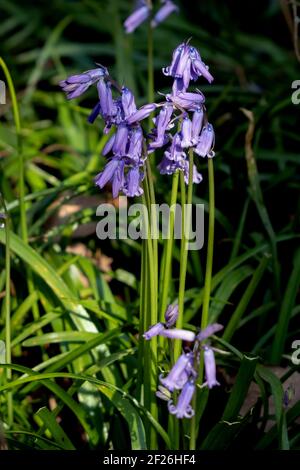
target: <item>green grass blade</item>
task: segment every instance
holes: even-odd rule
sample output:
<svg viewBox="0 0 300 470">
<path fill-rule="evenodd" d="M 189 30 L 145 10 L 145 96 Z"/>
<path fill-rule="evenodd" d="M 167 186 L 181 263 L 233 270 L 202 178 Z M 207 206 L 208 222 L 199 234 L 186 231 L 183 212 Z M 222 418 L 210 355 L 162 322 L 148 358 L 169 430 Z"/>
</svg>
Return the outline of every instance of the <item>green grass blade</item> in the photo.
<svg viewBox="0 0 300 470">
<path fill-rule="evenodd" d="M 289 321 L 291 317 L 292 311 L 296 298 L 300 283 L 300 250 L 298 250 L 294 258 L 294 267 L 290 277 L 288 281 L 285 293 L 283 299 L 276 328 L 275 336 L 274 341 L 272 345 L 271 355 L 271 359 L 272 363 L 279 363 L 281 359 L 283 353 L 288 330 Z"/>
<path fill-rule="evenodd" d="M 52 413 L 45 407 L 38 410 L 34 415 L 41 419 L 45 426 L 50 432 L 55 442 L 56 442 L 66 450 L 75 450 L 75 448 L 71 441 L 60 425 L 58 423 Z"/>
<path fill-rule="evenodd" d="M 270 260 L 270 256 L 266 254 L 262 259 L 259 265 L 253 275 L 248 286 L 240 300 L 238 305 L 232 315 L 229 322 L 226 327 L 224 332 L 223 337 L 226 341 L 230 341 L 235 331 L 238 327 L 241 319 L 260 282 Z"/>
</svg>

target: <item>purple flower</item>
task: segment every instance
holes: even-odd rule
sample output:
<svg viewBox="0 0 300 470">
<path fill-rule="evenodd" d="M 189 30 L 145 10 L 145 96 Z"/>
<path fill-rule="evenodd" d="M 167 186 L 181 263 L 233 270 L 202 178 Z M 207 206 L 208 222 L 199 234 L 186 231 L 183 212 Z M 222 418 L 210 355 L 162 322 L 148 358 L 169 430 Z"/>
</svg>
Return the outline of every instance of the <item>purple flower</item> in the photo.
<svg viewBox="0 0 300 470">
<path fill-rule="evenodd" d="M 213 154 L 215 153 L 210 153 L 214 144 L 214 140 L 215 136 L 213 127 L 212 125 L 208 123 L 202 130 L 199 138 L 197 146 L 195 148 L 195 153 L 202 157 L 211 156 L 215 155 Z"/>
<path fill-rule="evenodd" d="M 195 385 L 194 380 L 188 380 L 184 386 L 180 394 L 176 405 L 174 405 L 172 401 L 169 401 L 168 408 L 170 413 L 175 415 L 178 419 L 186 418 L 190 418 L 194 415 L 194 411 L 191 406 L 190 403 L 194 394 L 196 388 Z"/>
<path fill-rule="evenodd" d="M 153 337 L 159 335 L 164 329 L 165 328 L 163 323 L 160 322 L 150 327 L 143 335 L 143 337 L 146 339 L 144 340 L 149 340 Z"/>
<path fill-rule="evenodd" d="M 124 190 L 124 172 L 125 164 L 124 160 L 121 160 L 117 168 L 112 180 L 112 198 L 116 198 L 121 190 Z"/>
<path fill-rule="evenodd" d="M 129 132 L 128 128 L 126 124 L 123 123 L 118 126 L 115 138 L 112 149 L 115 156 L 125 156 L 126 152 L 127 145 Z"/>
<path fill-rule="evenodd" d="M 155 140 L 151 143 L 151 148 L 158 148 L 163 146 L 165 141 L 165 133 L 170 123 L 171 117 L 173 112 L 173 108 L 171 104 L 166 104 L 166 105 L 162 107 L 158 116 L 155 121 L 156 129 L 156 136 Z"/>
<path fill-rule="evenodd" d="M 188 88 L 190 80 L 196 81 L 200 76 L 204 76 L 210 83 L 213 81 L 213 77 L 208 70 L 208 68 L 201 59 L 200 55 L 196 48 L 190 46 L 186 43 L 182 43 L 174 51 L 171 65 L 163 69 L 164 74 L 174 77 L 175 81 L 173 87 L 173 94 L 176 94 L 181 91 L 184 91 Z"/>
<path fill-rule="evenodd" d="M 113 101 L 111 88 L 111 84 L 103 79 L 99 79 L 97 86 L 101 111 L 102 116 L 105 118 L 112 116 L 116 113 L 116 108 Z"/>
<path fill-rule="evenodd" d="M 193 145 L 197 145 L 199 137 L 202 126 L 204 113 L 202 105 L 194 111 L 192 121 L 191 139 Z"/>
<path fill-rule="evenodd" d="M 131 125 L 132 124 L 138 121 L 140 121 L 144 119 L 150 115 L 156 108 L 157 105 L 154 103 L 150 104 L 147 104 L 143 106 L 140 108 L 128 118 L 127 119 L 127 123 Z"/>
<path fill-rule="evenodd" d="M 102 77 L 108 75 L 107 68 L 100 66 L 99 68 L 90 70 L 85 72 L 81 74 L 75 75 L 69 77 L 65 80 L 60 81 L 59 84 L 62 88 L 65 93 L 66 91 L 67 99 L 73 99 L 78 97 L 84 93 L 89 87 L 95 83 Z"/>
<path fill-rule="evenodd" d="M 169 328 L 175 324 L 177 320 L 179 312 L 178 308 L 178 304 L 174 304 L 176 305 L 169 305 L 165 313 L 165 317 L 166 327 Z"/>
<path fill-rule="evenodd" d="M 190 183 L 189 182 L 189 161 L 186 159 L 181 162 L 181 170 L 183 170 L 184 174 L 184 179 L 186 184 Z M 203 179 L 202 175 L 198 172 L 195 163 L 193 166 L 193 183 L 195 184 L 199 184 Z"/>
<path fill-rule="evenodd" d="M 167 158 L 171 160 L 179 162 L 184 158 L 186 157 L 186 155 L 182 148 L 181 134 L 177 133 L 176 133 L 172 139 L 172 143 L 169 149 L 165 153 Z"/>
<path fill-rule="evenodd" d="M 194 59 L 196 60 L 192 60 L 192 69 L 195 75 L 198 76 L 204 76 L 204 79 L 205 77 L 210 84 L 214 79 L 213 77 L 208 70 L 208 68 L 205 64 L 201 59 Z"/>
<path fill-rule="evenodd" d="M 112 188 L 113 198 L 117 197 L 118 194 L 124 183 L 124 161 L 117 158 L 112 158 L 106 165 L 103 171 L 95 177 L 95 184 L 102 189 L 108 182 L 112 182 Z"/>
<path fill-rule="evenodd" d="M 151 22 L 151 26 L 154 28 L 159 24 L 162 22 L 172 13 L 179 10 L 178 6 L 177 6 L 170 0 L 166 0 L 162 2 L 163 6 L 159 9 Z"/>
<path fill-rule="evenodd" d="M 192 146 L 192 140 L 191 142 L 192 132 L 192 123 L 187 114 L 185 116 L 182 121 L 181 130 L 181 144 L 182 148 L 187 148 L 191 146 Z"/>
<path fill-rule="evenodd" d="M 126 196 L 130 197 L 139 196 L 143 194 L 143 190 L 140 186 L 141 183 L 143 179 L 143 174 L 140 170 L 138 166 L 134 166 L 134 167 L 129 168 L 126 178 L 125 183 L 123 190 L 123 192 Z"/>
<path fill-rule="evenodd" d="M 175 49 L 173 53 L 171 65 L 168 67 L 162 69 L 164 75 L 169 76 L 180 78 L 182 77 L 182 72 L 180 73 L 183 69 L 189 57 L 188 51 L 187 47 L 185 43 L 182 43 Z"/>
<path fill-rule="evenodd" d="M 142 127 L 138 126 L 131 131 L 129 138 L 130 141 L 129 146 L 127 152 L 127 156 L 136 163 L 140 163 L 141 161 L 143 142 L 143 134 Z"/>
<path fill-rule="evenodd" d="M 105 156 L 112 150 L 115 141 L 116 135 L 117 134 L 113 134 L 110 138 L 106 143 L 102 151 L 102 155 Z"/>
<path fill-rule="evenodd" d="M 199 108 L 199 106 L 203 104 L 205 102 L 205 98 L 203 94 L 200 92 L 196 93 L 186 92 L 181 92 L 176 95 L 169 95 L 171 94 L 166 95 L 167 100 L 172 102 L 176 106 L 180 109 L 185 109 L 189 111 L 193 111 Z"/>
<path fill-rule="evenodd" d="M 165 337 L 173 339 L 179 339 L 183 341 L 192 342 L 195 340 L 196 334 L 191 331 L 183 329 L 179 329 L 173 328 L 175 329 L 171 329 L 163 330 L 160 334 Z"/>
<path fill-rule="evenodd" d="M 88 122 L 92 124 L 93 124 L 98 115 L 101 114 L 101 107 L 100 102 L 98 102 L 93 109 L 90 114 L 88 118 Z"/>
<path fill-rule="evenodd" d="M 177 170 L 181 169 L 180 162 L 178 161 L 174 161 L 169 158 L 170 152 L 165 152 L 163 157 L 161 161 L 157 167 L 158 167 L 160 174 L 164 175 L 165 174 L 170 175 L 174 174 Z"/>
<path fill-rule="evenodd" d="M 132 94 L 131 90 L 125 87 L 122 87 L 122 105 L 125 117 L 126 118 L 130 116 L 136 112 L 137 110 L 133 93 Z"/>
<path fill-rule="evenodd" d="M 197 335 L 196 339 L 200 342 L 206 339 L 217 332 L 223 329 L 223 325 L 216 323 L 212 323 L 214 324 L 209 325 Z"/>
<path fill-rule="evenodd" d="M 135 10 L 133 12 L 125 21 L 124 24 L 125 29 L 127 34 L 131 33 L 147 19 L 150 13 L 150 10 L 146 3 L 146 2 L 143 1 L 141 5 Z"/>
<path fill-rule="evenodd" d="M 159 170 L 162 175 L 165 174 L 172 175 L 178 170 L 183 171 L 185 183 L 188 184 L 189 182 L 189 162 L 184 152 L 177 154 L 177 159 L 172 161 L 170 151 L 166 151 L 158 167 Z M 201 174 L 197 170 L 196 166 L 193 164 L 193 183 L 197 184 L 201 182 L 203 178 Z"/>
<path fill-rule="evenodd" d="M 181 389 L 185 383 L 189 376 L 185 372 L 185 370 L 189 364 L 191 355 L 189 354 L 182 354 L 178 359 L 167 376 L 164 378 L 160 375 L 160 381 L 162 385 L 172 392 L 175 389 Z"/>
<path fill-rule="evenodd" d="M 204 359 L 205 371 L 206 381 L 204 385 L 207 385 L 209 389 L 213 388 L 215 386 L 220 385 L 218 381 L 216 379 L 216 367 L 214 353 L 212 349 L 206 346 L 204 349 Z"/>
</svg>

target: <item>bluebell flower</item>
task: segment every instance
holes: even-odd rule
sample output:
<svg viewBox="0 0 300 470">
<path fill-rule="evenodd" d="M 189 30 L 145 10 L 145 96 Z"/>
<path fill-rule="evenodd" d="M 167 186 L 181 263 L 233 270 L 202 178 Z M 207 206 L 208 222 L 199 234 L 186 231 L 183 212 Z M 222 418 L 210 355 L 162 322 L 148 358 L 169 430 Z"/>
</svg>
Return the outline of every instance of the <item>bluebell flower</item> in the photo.
<svg viewBox="0 0 300 470">
<path fill-rule="evenodd" d="M 117 113 L 116 112 L 116 108 L 114 105 L 112 94 L 111 86 L 110 82 L 107 81 L 103 79 L 100 79 L 97 84 L 101 113 L 104 118 L 107 118 L 112 116 Z"/>
<path fill-rule="evenodd" d="M 180 162 L 184 158 L 186 158 L 186 155 L 182 147 L 182 138 L 181 133 L 176 133 L 173 137 L 172 142 L 169 148 L 165 153 L 167 158 L 173 161 Z"/>
<path fill-rule="evenodd" d="M 175 406 L 172 400 L 168 402 L 168 409 L 170 413 L 175 415 L 178 419 L 187 418 L 191 418 L 194 414 L 194 410 L 190 404 L 196 389 L 195 384 L 193 379 L 187 381 L 182 390 L 178 398 L 177 404 Z"/>
<path fill-rule="evenodd" d="M 139 169 L 141 168 L 137 165 L 129 168 L 125 179 L 125 183 L 123 188 L 123 192 L 126 196 L 130 197 L 139 196 L 143 194 L 143 190 L 140 186 L 144 176 L 144 173 Z"/>
<path fill-rule="evenodd" d="M 183 118 L 181 126 L 181 147 L 184 148 L 188 148 L 192 146 L 192 123 L 187 114 Z"/>
<path fill-rule="evenodd" d="M 189 160 L 185 159 L 183 159 L 181 163 L 180 168 L 183 171 L 184 175 L 184 179 L 186 184 L 190 183 L 189 182 Z M 193 164 L 193 182 L 194 184 L 198 184 L 202 182 L 203 178 L 200 172 L 199 173 L 195 164 Z"/>
<path fill-rule="evenodd" d="M 153 19 L 151 22 L 151 26 L 154 28 L 156 27 L 165 20 L 168 16 L 174 12 L 176 12 L 179 10 L 178 6 L 173 3 L 173 1 L 169 0 L 164 0 L 160 3 L 163 3 L 163 6 L 158 10 Z"/>
<path fill-rule="evenodd" d="M 168 128 L 170 124 L 171 117 L 173 112 L 173 106 L 170 104 L 165 104 L 161 109 L 158 116 L 155 120 L 156 131 L 156 135 L 155 139 L 151 142 L 151 148 L 158 148 L 164 145 L 165 139 L 165 133 Z"/>
<path fill-rule="evenodd" d="M 117 198 L 119 191 L 123 188 L 124 182 L 124 169 L 125 163 L 121 158 L 114 157 L 107 163 L 103 171 L 95 177 L 95 184 L 102 189 L 109 181 L 112 185 L 112 192 L 113 198 Z"/>
<path fill-rule="evenodd" d="M 125 123 L 121 123 L 117 128 L 115 139 L 113 145 L 112 150 L 115 156 L 119 156 L 122 157 L 126 155 L 127 146 L 129 134 L 129 129 L 128 127 Z"/>
<path fill-rule="evenodd" d="M 160 174 L 165 175 L 171 175 L 175 173 L 177 171 L 182 169 L 182 166 L 181 161 L 175 161 L 170 158 L 170 152 L 165 151 L 162 159 L 160 162 L 157 167 L 158 167 Z"/>
<path fill-rule="evenodd" d="M 129 88 L 125 87 L 122 87 L 122 105 L 125 119 L 134 114 L 137 110 L 134 96 L 132 92 Z"/>
<path fill-rule="evenodd" d="M 191 140 L 193 145 L 196 145 L 198 142 L 200 133 L 202 128 L 203 120 L 204 115 L 203 106 L 201 106 L 194 111 L 192 121 Z"/>
<path fill-rule="evenodd" d="M 189 111 L 194 111 L 198 109 L 205 101 L 205 97 L 202 93 L 198 91 L 197 93 L 193 92 L 193 93 L 184 91 L 179 93 L 175 95 L 171 94 L 166 95 L 167 100 L 173 103 L 177 108 Z"/>
<path fill-rule="evenodd" d="M 203 330 L 199 332 L 196 338 L 199 342 L 203 341 L 209 337 L 217 332 L 222 330 L 223 329 L 223 325 L 216 323 L 212 323 L 214 324 L 209 325 Z"/>
<path fill-rule="evenodd" d="M 167 376 L 165 378 L 161 375 L 159 379 L 162 385 L 172 392 L 176 389 L 181 389 L 184 385 L 188 379 L 189 375 L 189 369 L 186 369 L 190 363 L 191 358 L 191 354 L 189 353 L 187 354 L 182 354 L 178 359 Z"/>
<path fill-rule="evenodd" d="M 142 156 L 143 144 L 143 132 L 141 126 L 136 126 L 138 127 L 133 128 L 130 133 L 129 136 L 129 143 L 128 148 L 126 154 L 132 161 L 138 164 L 142 164 L 143 162 Z"/>
<path fill-rule="evenodd" d="M 195 341 L 195 337 L 196 337 L 195 333 L 189 330 L 181 329 L 173 328 L 175 329 L 167 329 L 163 330 L 160 334 L 165 337 L 172 339 L 179 339 L 183 341 L 191 342 Z"/>
<path fill-rule="evenodd" d="M 178 318 L 179 313 L 178 304 L 172 305 L 172 304 L 168 306 L 166 311 L 165 313 L 165 317 L 166 327 L 169 328 L 172 326 L 174 326 Z"/>
<path fill-rule="evenodd" d="M 146 118 L 155 110 L 157 105 L 154 103 L 150 103 L 152 104 L 147 104 L 138 109 L 138 110 L 126 119 L 127 123 L 130 125 L 140 121 Z"/>
<path fill-rule="evenodd" d="M 216 365 L 215 361 L 214 352 L 212 349 L 205 345 L 204 350 L 204 358 L 205 372 L 206 382 L 202 385 L 207 385 L 210 389 L 216 386 L 220 385 L 216 378 Z"/>
<path fill-rule="evenodd" d="M 215 137 L 214 130 L 212 125 L 208 123 L 202 130 L 198 140 L 198 142 L 194 150 L 196 154 L 202 157 L 210 156 L 211 158 L 214 154 L 215 153 L 211 153 L 212 149 L 213 149 Z"/>
<path fill-rule="evenodd" d="M 100 66 L 96 69 L 89 70 L 81 74 L 73 75 L 64 80 L 60 81 L 59 84 L 62 88 L 64 92 L 66 92 L 67 99 L 73 99 L 78 97 L 82 95 L 89 87 L 95 83 L 101 78 L 108 75 L 108 70 L 104 67 Z"/>
<path fill-rule="evenodd" d="M 124 25 L 126 33 L 131 33 L 139 26 L 145 21 L 146 21 L 150 14 L 150 9 L 148 6 L 146 1 L 141 1 L 139 5 L 127 19 L 125 20 Z"/>
<path fill-rule="evenodd" d="M 103 148 L 102 153 L 103 156 L 105 156 L 110 153 L 113 147 L 115 141 L 116 135 L 117 134 L 113 134 L 108 140 Z"/>
<path fill-rule="evenodd" d="M 208 68 L 202 60 L 199 53 L 196 48 L 192 47 L 187 43 L 181 43 L 175 50 L 173 54 L 171 65 L 169 67 L 163 68 L 163 74 L 171 76 L 176 79 L 180 79 L 179 86 L 182 87 L 182 84 L 185 89 L 189 86 L 190 80 L 196 81 L 198 77 L 203 76 L 211 83 L 213 81 L 213 77 L 208 70 Z"/>
<path fill-rule="evenodd" d="M 146 340 L 150 340 L 153 337 L 158 335 L 163 331 L 165 327 L 163 323 L 160 322 L 150 327 L 143 335 L 143 336 Z"/>
</svg>

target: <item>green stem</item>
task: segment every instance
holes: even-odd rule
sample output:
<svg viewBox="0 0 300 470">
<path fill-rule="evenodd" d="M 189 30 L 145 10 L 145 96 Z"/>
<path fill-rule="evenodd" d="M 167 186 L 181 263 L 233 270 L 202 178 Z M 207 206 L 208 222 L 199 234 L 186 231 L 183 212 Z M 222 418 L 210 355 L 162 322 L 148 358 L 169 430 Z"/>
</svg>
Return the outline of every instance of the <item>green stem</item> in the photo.
<svg viewBox="0 0 300 470">
<path fill-rule="evenodd" d="M 24 161 L 22 149 L 21 123 L 19 109 L 14 86 L 12 78 L 4 60 L 0 56 L 0 64 L 4 73 L 8 86 L 10 93 L 13 113 L 16 130 L 17 140 L 17 147 L 19 159 L 19 193 L 20 215 L 21 235 L 24 242 L 27 243 L 28 239 L 26 217 L 25 196 L 24 173 Z"/>
<path fill-rule="evenodd" d="M 158 231 L 157 222 L 156 201 L 155 196 L 154 186 L 152 172 L 148 157 L 146 160 L 146 173 L 147 181 L 149 192 L 149 207 L 148 207 L 150 223 L 150 227 L 153 227 L 153 229 L 150 233 L 152 239 L 153 251 L 154 272 L 154 276 L 156 292 L 156 301 L 157 303 L 158 281 L 158 233 L 156 233 L 156 229 Z"/>
<path fill-rule="evenodd" d="M 148 103 L 153 103 L 154 101 L 154 77 L 153 56 L 153 29 L 152 29 L 150 21 L 149 20 L 148 27 L 148 40 L 147 38 L 148 46 Z M 152 116 L 151 114 L 149 117 L 149 130 L 153 127 Z"/>
<path fill-rule="evenodd" d="M 138 347 L 138 365 L 137 388 L 137 396 L 140 400 L 143 405 L 144 403 L 144 390 L 142 386 L 144 379 L 144 356 L 145 350 L 144 345 L 144 341 L 142 340 L 142 336 L 146 328 L 146 300 L 148 295 L 146 291 L 147 289 L 146 266 L 146 259 L 147 255 L 146 246 L 145 240 L 142 240 L 141 263 L 141 269 L 140 292 L 141 292 L 140 299 L 140 306 L 139 329 L 139 337 L 140 339 Z"/>
<path fill-rule="evenodd" d="M 209 190 L 209 216 L 208 239 L 208 245 L 206 265 L 205 280 L 203 300 L 202 316 L 201 321 L 201 329 L 205 329 L 208 324 L 209 310 L 209 306 L 211 290 L 212 269 L 213 263 L 214 237 L 215 213 L 215 201 L 214 182 L 214 178 L 213 159 L 209 157 L 208 162 Z"/>
<path fill-rule="evenodd" d="M 25 173 L 24 168 L 24 161 L 21 128 L 21 122 L 19 108 L 14 85 L 11 75 L 2 57 L 0 57 L 0 65 L 4 73 L 8 86 L 11 98 L 14 119 L 17 139 L 17 149 L 19 161 L 19 198 L 20 216 L 21 238 L 27 245 L 28 241 L 28 234 L 26 216 L 25 193 L 25 186 L 24 177 Z M 29 294 L 31 294 L 35 291 L 31 270 L 26 267 L 26 274 Z M 34 321 L 39 319 L 39 312 L 37 303 L 35 302 L 32 307 Z"/>
<path fill-rule="evenodd" d="M 10 283 L 10 237 L 9 216 L 4 199 L 1 194 L 2 205 L 4 209 L 5 215 L 5 336 L 6 358 L 6 363 L 11 365 L 11 306 Z M 7 422 L 9 427 L 11 427 L 13 423 L 13 396 L 11 390 L 7 395 Z M 9 367 L 6 371 L 6 377 L 7 381 L 10 381 L 12 377 L 12 371 Z"/>
<path fill-rule="evenodd" d="M 146 248 L 144 256 L 145 282 L 146 289 L 141 294 L 144 298 L 145 306 L 143 323 L 145 327 L 144 331 L 157 322 L 157 263 L 154 256 L 154 248 L 151 236 L 150 222 L 151 220 L 151 190 L 149 187 L 149 177 L 146 175 L 144 182 L 144 193 L 141 199 L 147 210 L 146 214 L 148 225 L 147 237 L 145 241 Z M 144 397 L 145 405 L 155 419 L 157 419 L 158 413 L 155 393 L 157 388 L 157 338 L 152 338 L 152 341 L 144 343 Z M 157 438 L 155 430 L 151 426 L 147 428 L 148 441 L 150 449 L 153 450 L 157 449 Z M 147 291 L 147 299 L 145 297 Z"/>
<path fill-rule="evenodd" d="M 172 253 L 173 249 L 174 237 L 174 233 L 175 211 L 170 210 L 168 237 L 165 241 L 164 251 L 165 251 L 163 271 L 162 284 L 161 298 L 160 307 L 160 321 L 164 321 L 164 315 L 167 307 L 169 287 L 171 275 Z M 178 182 L 179 174 L 177 171 L 172 178 L 172 186 L 170 202 L 170 209 L 176 204 L 177 199 L 178 187 Z"/>
<path fill-rule="evenodd" d="M 189 178 L 187 196 L 185 187 L 184 176 L 182 171 L 180 175 L 181 191 L 182 226 L 181 233 L 180 265 L 178 307 L 179 313 L 176 325 L 177 328 L 182 328 L 183 323 L 185 288 L 187 267 L 188 253 L 188 240 L 186 232 L 189 231 L 191 219 L 191 212 L 193 189 L 193 150 L 192 147 L 189 151 Z M 176 362 L 180 354 L 181 346 L 181 341 L 176 340 L 174 348 L 174 356 Z"/>
<path fill-rule="evenodd" d="M 201 331 L 208 325 L 209 315 L 209 309 L 211 290 L 212 271 L 213 261 L 214 239 L 215 209 L 214 173 L 213 160 L 211 157 L 208 161 L 209 193 L 209 215 L 208 238 L 205 279 L 203 301 L 201 323 Z M 196 418 L 197 413 L 196 413 L 191 420 L 190 445 L 190 450 L 195 450 L 196 448 L 197 425 Z M 203 371 L 204 369 L 203 356 L 202 352 L 200 358 L 199 374 L 197 383 L 201 385 L 203 381 Z M 195 392 L 193 400 L 193 409 L 197 412 L 197 392 Z"/>
</svg>

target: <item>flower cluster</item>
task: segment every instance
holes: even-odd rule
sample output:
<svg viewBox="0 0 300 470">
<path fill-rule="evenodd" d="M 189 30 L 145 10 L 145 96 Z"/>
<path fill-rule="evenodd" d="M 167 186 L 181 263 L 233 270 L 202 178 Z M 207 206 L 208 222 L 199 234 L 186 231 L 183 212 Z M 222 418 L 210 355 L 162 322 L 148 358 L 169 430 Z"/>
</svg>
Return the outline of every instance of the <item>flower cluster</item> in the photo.
<svg viewBox="0 0 300 470">
<path fill-rule="evenodd" d="M 155 120 L 155 127 L 151 133 L 152 141 L 147 149 L 150 153 L 155 149 L 162 147 L 169 143 L 169 147 L 165 150 L 163 158 L 159 166 L 160 174 L 172 174 L 179 170 L 183 171 L 186 183 L 188 183 L 189 171 L 189 163 L 186 152 L 191 148 L 198 156 L 210 158 L 214 156 L 213 148 L 214 144 L 214 131 L 212 125 L 208 123 L 205 111 L 205 96 L 198 90 L 193 92 L 187 91 L 191 81 L 196 81 L 201 75 L 211 83 L 213 78 L 202 60 L 198 51 L 187 42 L 181 44 L 175 49 L 170 66 L 163 69 L 164 74 L 173 78 L 172 93 L 166 95 L 166 100 L 162 107 L 158 116 Z M 199 184 L 202 180 L 202 176 L 193 165 L 193 182 Z M 176 131 L 173 136 L 169 131 L 173 128 L 175 120 L 180 121 Z"/>
<path fill-rule="evenodd" d="M 219 384 L 216 378 L 216 367 L 213 349 L 207 345 L 202 345 L 203 341 L 222 329 L 222 325 L 216 323 L 212 324 L 197 334 L 191 331 L 182 329 L 172 328 L 175 324 L 178 316 L 178 306 L 169 306 L 165 315 L 165 323 L 160 322 L 152 326 L 143 335 L 147 341 L 158 335 L 169 338 L 182 340 L 192 344 L 188 352 L 183 352 L 166 377 L 160 376 L 160 384 L 156 395 L 160 398 L 168 401 L 168 410 L 178 418 L 189 418 L 195 415 L 191 405 L 191 401 L 195 391 L 196 387 L 197 372 L 199 363 L 200 350 L 204 349 L 204 359 L 206 382 L 202 385 L 211 388 Z M 175 405 L 169 394 L 177 390 L 182 390 Z"/>
<path fill-rule="evenodd" d="M 117 84 L 111 79 L 106 68 L 99 66 L 99 68 L 85 72 L 79 75 L 70 76 L 59 84 L 66 93 L 68 99 L 76 98 L 83 94 L 91 85 L 96 84 L 97 86 L 99 100 L 87 120 L 92 124 L 99 114 L 105 120 L 104 134 L 108 134 L 113 126 L 116 130 L 109 138 L 101 154 L 111 156 L 103 171 L 96 176 L 95 181 L 96 185 L 102 188 L 109 182 L 111 183 L 113 198 L 117 197 L 120 191 L 130 197 L 141 195 L 143 191 L 140 185 L 144 175 L 143 170 L 145 155 L 143 151 L 143 132 L 139 122 L 150 114 L 156 108 L 156 104 L 148 104 L 137 110 L 133 93 L 126 87 L 119 88 Z M 113 97 L 112 88 L 116 89 L 119 95 L 115 100 Z"/>
<path fill-rule="evenodd" d="M 151 13 L 150 2 L 146 0 L 140 0 L 137 7 L 129 17 L 125 20 L 124 25 L 126 33 L 131 33 L 145 21 L 148 19 Z M 179 8 L 170 0 L 161 0 L 162 7 L 157 11 L 151 22 L 151 27 L 154 28 L 164 21 L 170 14 L 179 10 Z"/>
<path fill-rule="evenodd" d="M 187 157 L 187 149 L 192 149 L 198 156 L 210 158 L 214 156 L 213 148 L 214 142 L 214 131 L 212 126 L 207 120 L 204 103 L 206 98 L 199 90 L 193 91 L 188 91 L 189 83 L 203 76 L 211 83 L 213 78 L 202 60 L 198 51 L 187 42 L 181 44 L 175 49 L 170 66 L 163 69 L 164 74 L 173 78 L 172 92 L 165 96 L 165 100 L 157 104 L 149 103 L 137 109 L 133 93 L 126 86 L 121 87 L 111 78 L 106 68 L 100 65 L 95 69 L 76 75 L 71 76 L 59 83 L 69 99 L 80 97 L 91 85 L 96 85 L 99 99 L 88 119 L 92 124 L 99 114 L 105 121 L 104 134 L 114 131 L 110 136 L 102 152 L 103 156 L 108 156 L 109 160 L 103 171 L 98 174 L 95 179 L 96 186 L 103 188 L 107 183 L 111 183 L 113 198 L 117 197 L 120 191 L 128 197 L 140 196 L 143 192 L 141 185 L 144 175 L 144 169 L 145 160 L 154 150 L 168 146 L 158 167 L 161 174 L 172 174 L 179 170 L 183 172 L 186 184 L 189 179 L 189 161 Z M 140 122 L 154 112 L 159 107 L 159 113 L 153 120 L 155 125 L 148 137 L 151 141 L 147 147 Z M 193 164 L 193 183 L 201 183 L 202 177 Z M 172 134 L 176 120 L 178 124 L 176 132 Z M 113 90 L 117 92 L 117 97 L 113 98 Z"/>
</svg>

